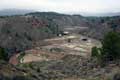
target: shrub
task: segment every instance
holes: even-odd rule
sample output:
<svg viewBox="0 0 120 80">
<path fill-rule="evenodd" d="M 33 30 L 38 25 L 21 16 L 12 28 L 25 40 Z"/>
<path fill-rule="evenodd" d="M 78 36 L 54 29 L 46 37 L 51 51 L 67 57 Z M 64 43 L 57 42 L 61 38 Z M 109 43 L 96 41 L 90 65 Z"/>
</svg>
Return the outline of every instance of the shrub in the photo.
<svg viewBox="0 0 120 80">
<path fill-rule="evenodd" d="M 4 61 L 8 60 L 8 56 L 7 53 L 6 53 L 4 48 L 0 47 L 0 60 L 6 60 Z"/>
<path fill-rule="evenodd" d="M 92 55 L 90 56 L 95 57 L 99 56 L 99 52 L 97 47 L 93 47 L 92 50 Z"/>
<path fill-rule="evenodd" d="M 109 32 L 104 38 L 102 42 L 102 51 L 101 52 L 102 56 L 108 60 L 115 60 L 120 58 L 120 37 L 119 33 L 112 31 L 113 32 Z"/>
<path fill-rule="evenodd" d="M 18 57 L 19 62 L 20 61 L 23 60 L 24 55 L 25 57 L 25 52 L 21 53 Z"/>
<path fill-rule="evenodd" d="M 113 78 L 113 80 L 120 80 L 120 73 L 116 73 Z"/>
<path fill-rule="evenodd" d="M 12 80 L 33 80 L 29 78 L 30 77 L 20 76 L 15 76 L 15 78 L 14 76 Z"/>
<path fill-rule="evenodd" d="M 51 48 L 50 51 L 53 52 L 64 52 L 64 50 L 60 48 Z"/>
<path fill-rule="evenodd" d="M 102 48 L 93 47 L 92 49 L 92 53 L 91 51 L 92 55 L 90 56 L 95 57 L 96 57 L 99 63 L 103 62 L 102 63 L 103 65 L 104 61 L 106 64 L 106 62 L 115 60 L 120 59 L 120 37 L 119 33 L 113 31 L 111 32 L 110 32 L 106 35 L 105 36 L 102 42 Z"/>
<path fill-rule="evenodd" d="M 93 60 L 93 58 L 97 59 L 97 63 L 101 65 L 102 66 L 104 66 L 102 59 L 101 50 L 101 48 L 93 47 L 92 49 L 91 56 Z"/>
</svg>

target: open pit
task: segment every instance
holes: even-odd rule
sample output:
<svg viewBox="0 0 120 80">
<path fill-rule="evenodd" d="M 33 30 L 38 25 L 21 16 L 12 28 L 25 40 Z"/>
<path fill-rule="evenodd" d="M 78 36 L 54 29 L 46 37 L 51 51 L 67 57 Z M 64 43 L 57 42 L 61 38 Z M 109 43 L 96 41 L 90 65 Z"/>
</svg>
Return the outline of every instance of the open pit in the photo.
<svg viewBox="0 0 120 80">
<path fill-rule="evenodd" d="M 72 35 L 61 36 L 63 37 L 58 37 L 50 39 L 43 40 L 47 43 L 51 43 L 45 46 L 41 46 L 37 47 L 34 49 L 26 51 L 25 53 L 28 53 L 22 58 L 21 62 L 23 63 L 30 62 L 38 61 L 51 60 L 56 60 L 60 59 L 59 60 L 63 58 L 66 55 L 77 55 L 85 57 L 90 57 L 91 53 L 91 48 L 94 46 L 100 47 L 101 45 L 99 41 L 80 35 L 76 34 L 70 34 Z"/>
</svg>

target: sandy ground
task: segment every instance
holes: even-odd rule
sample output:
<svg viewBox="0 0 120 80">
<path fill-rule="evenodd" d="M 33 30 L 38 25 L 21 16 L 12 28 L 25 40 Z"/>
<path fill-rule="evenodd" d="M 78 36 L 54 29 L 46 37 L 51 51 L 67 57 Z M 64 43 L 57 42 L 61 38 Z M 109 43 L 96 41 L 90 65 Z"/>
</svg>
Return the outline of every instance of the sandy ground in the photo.
<svg viewBox="0 0 120 80">
<path fill-rule="evenodd" d="M 66 36 L 52 39 L 48 39 L 44 41 L 48 41 L 54 43 L 51 45 L 43 46 L 44 49 L 46 49 L 50 50 L 52 48 L 59 48 L 65 51 L 67 51 L 66 55 L 68 53 L 74 52 L 72 53 L 73 55 L 75 51 L 76 54 L 76 51 L 78 56 L 78 52 L 80 56 L 82 54 L 80 53 L 85 53 L 86 54 L 91 52 L 91 48 L 94 46 L 96 46 L 100 47 L 101 46 L 99 41 L 89 38 L 87 38 L 88 40 L 86 41 L 81 40 L 84 38 L 85 38 L 87 37 L 85 37 L 81 35 L 77 35 L 73 34 L 73 35 Z M 68 42 L 68 39 L 71 39 L 71 42 Z M 59 43 L 60 42 L 62 43 Z"/>
<path fill-rule="evenodd" d="M 91 52 L 91 48 L 94 46 L 96 46 L 100 47 L 100 42 L 96 40 L 89 38 L 85 37 L 81 35 L 71 34 L 73 35 L 69 35 L 61 37 L 54 38 L 50 39 L 46 39 L 45 42 L 47 43 L 51 43 L 51 45 L 47 44 L 49 45 L 45 46 L 38 47 L 34 49 L 26 51 L 25 53 L 27 53 L 23 58 L 21 61 L 23 63 L 37 61 L 49 60 L 53 60 L 60 59 L 66 55 L 78 55 L 86 57 L 89 57 Z M 85 41 L 81 40 L 84 38 L 86 38 L 89 40 Z M 60 50 L 56 51 L 54 50 L 52 51 L 50 50 L 55 49 L 56 49 L 56 48 Z M 68 40 L 69 39 L 72 41 L 68 42 Z"/>
<path fill-rule="evenodd" d="M 40 49 L 32 49 L 34 50 L 29 50 L 25 52 L 27 54 L 21 59 L 21 63 L 26 63 L 31 62 L 42 61 L 55 60 L 56 60 L 60 59 L 64 57 L 64 54 L 53 53 L 47 52 L 49 51 L 44 51 Z"/>
</svg>

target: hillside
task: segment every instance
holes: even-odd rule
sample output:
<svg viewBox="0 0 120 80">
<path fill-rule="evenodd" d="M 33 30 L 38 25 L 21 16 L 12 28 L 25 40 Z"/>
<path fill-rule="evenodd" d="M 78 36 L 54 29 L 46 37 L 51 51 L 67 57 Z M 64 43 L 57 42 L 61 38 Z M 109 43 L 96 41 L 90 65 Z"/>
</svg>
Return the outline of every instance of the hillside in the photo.
<svg viewBox="0 0 120 80">
<path fill-rule="evenodd" d="M 100 65 L 100 64 L 96 58 L 91 58 L 91 53 L 92 47 L 97 46 L 98 48 L 102 46 L 101 45 L 100 41 L 107 32 L 112 30 L 119 31 L 120 20 L 120 16 L 108 17 L 85 17 L 78 15 L 70 15 L 62 14 L 51 12 L 34 12 L 36 13 L 31 13 L 23 15 L 9 16 L 1 16 L 0 19 L 0 47 L 6 48 L 5 49 L 5 50 L 9 55 L 9 64 L 8 62 L 0 61 L 0 79 L 3 80 L 116 80 L 116 74 L 118 75 L 118 79 L 119 79 L 120 61 L 112 61 L 107 63 L 104 67 Z"/>
<path fill-rule="evenodd" d="M 7 52 L 12 53 L 17 53 L 23 51 L 27 49 L 33 48 L 33 47 L 37 45 L 34 43 L 38 42 L 42 42 L 41 43 L 40 45 L 44 45 L 43 44 L 42 40 L 49 38 L 51 38 L 57 36 L 61 33 L 65 31 L 67 31 L 71 33 L 75 33 L 80 34 L 97 39 L 102 39 L 104 34 L 111 30 L 115 27 L 119 32 L 119 24 L 120 18 L 119 16 L 109 17 L 84 17 L 80 15 L 71 15 L 61 14 L 53 12 L 33 12 L 35 13 L 24 14 L 26 15 L 12 16 L 1 16 L 0 19 L 0 46 L 5 48 Z"/>
<path fill-rule="evenodd" d="M 63 31 L 66 26 L 69 27 L 69 26 L 71 27 L 77 25 L 77 26 L 79 25 L 83 26 L 86 25 L 86 21 L 85 23 L 83 19 L 79 19 L 81 16 L 76 17 L 68 15 L 64 15 L 56 13 L 32 13 L 22 16 L 8 16 L 10 17 L 5 16 L 0 18 L 0 46 L 6 48 L 6 50 L 10 53 L 12 53 L 22 51 L 26 49 L 32 48 L 34 45 L 34 43 L 42 40 L 48 38 L 56 36 Z M 78 21 L 76 25 L 75 22 Z M 39 14 L 38 16 L 35 14 Z M 82 22 L 80 23 L 82 24 L 78 23 L 79 22 Z"/>
<path fill-rule="evenodd" d="M 102 17 L 86 17 L 79 15 L 70 15 L 60 14 L 52 12 L 48 13 L 49 12 L 38 12 L 34 13 L 30 13 L 26 15 L 31 15 L 44 18 L 44 19 L 48 19 L 55 23 L 59 26 L 64 30 L 72 31 L 70 30 L 72 29 L 73 32 L 77 32 L 81 34 L 85 34 L 83 35 L 91 37 L 98 39 L 102 39 L 104 34 L 113 29 L 114 27 L 118 29 L 115 29 L 119 31 L 119 26 L 120 16 Z M 69 30 L 70 27 L 71 29 Z"/>
<path fill-rule="evenodd" d="M 5 17 L 0 19 L 0 44 L 1 44 L 0 46 L 5 47 L 8 51 L 9 52 L 13 52 L 18 51 L 16 52 L 23 51 L 21 50 L 32 48 L 30 47 L 34 46 L 34 42 L 55 36 L 56 36 L 57 32 L 59 32 L 57 28 L 57 25 L 53 23 L 51 24 L 47 23 L 49 22 L 45 20 L 38 18 L 40 19 L 33 18 L 35 17 L 30 17 L 30 18 L 26 16 L 12 16 L 8 17 Z"/>
</svg>

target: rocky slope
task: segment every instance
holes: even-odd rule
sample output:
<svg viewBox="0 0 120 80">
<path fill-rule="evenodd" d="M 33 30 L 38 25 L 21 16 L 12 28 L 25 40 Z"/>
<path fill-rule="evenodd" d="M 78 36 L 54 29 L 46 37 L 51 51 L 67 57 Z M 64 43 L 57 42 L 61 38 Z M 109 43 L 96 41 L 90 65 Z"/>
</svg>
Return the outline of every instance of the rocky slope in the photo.
<svg viewBox="0 0 120 80">
<path fill-rule="evenodd" d="M 100 67 L 96 61 L 95 59 L 87 59 L 80 56 L 71 55 L 67 55 L 60 60 L 52 60 L 48 61 L 34 62 L 30 63 L 20 64 L 17 66 L 13 66 L 7 63 L 5 64 L 0 64 L 3 66 L 0 66 L 1 69 L 0 72 L 1 75 L 0 76 L 1 80 L 119 80 L 120 64 L 120 63 L 112 62 L 113 63 L 108 63 L 107 66 L 103 67 Z M 117 73 L 117 79 L 115 76 Z"/>
<path fill-rule="evenodd" d="M 83 30 L 84 29 L 77 29 L 79 30 L 78 32 L 82 34 L 85 34 L 87 36 L 94 37 L 92 38 L 102 39 L 105 33 L 106 33 L 114 28 L 119 31 L 120 30 L 119 26 L 120 28 L 119 24 L 120 20 L 120 16 L 102 17 L 86 17 L 79 15 L 70 15 L 60 14 L 52 12 L 38 12 L 34 13 L 30 13 L 26 15 L 30 15 L 35 16 L 42 18 L 41 17 L 45 19 L 50 20 L 55 23 L 61 28 L 63 29 L 67 28 L 71 28 L 82 27 L 87 28 Z"/>
</svg>

